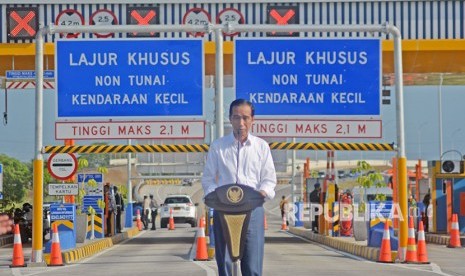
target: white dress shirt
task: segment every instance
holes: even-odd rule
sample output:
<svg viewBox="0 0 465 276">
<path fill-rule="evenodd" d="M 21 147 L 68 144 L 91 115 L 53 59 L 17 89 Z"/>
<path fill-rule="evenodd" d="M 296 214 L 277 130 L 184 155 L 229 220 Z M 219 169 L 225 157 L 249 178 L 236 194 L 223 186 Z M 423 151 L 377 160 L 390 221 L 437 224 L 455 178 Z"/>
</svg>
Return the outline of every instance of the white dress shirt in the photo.
<svg viewBox="0 0 465 276">
<path fill-rule="evenodd" d="M 262 139 L 250 134 L 245 142 L 240 144 L 232 133 L 216 140 L 210 146 L 202 178 L 202 184 L 205 195 L 215 190 L 219 186 L 236 183 L 246 185 L 252 187 L 258 191 L 263 190 L 267 195 L 268 200 L 274 198 L 277 179 L 274 165 L 270 149 L 268 143 Z"/>
</svg>

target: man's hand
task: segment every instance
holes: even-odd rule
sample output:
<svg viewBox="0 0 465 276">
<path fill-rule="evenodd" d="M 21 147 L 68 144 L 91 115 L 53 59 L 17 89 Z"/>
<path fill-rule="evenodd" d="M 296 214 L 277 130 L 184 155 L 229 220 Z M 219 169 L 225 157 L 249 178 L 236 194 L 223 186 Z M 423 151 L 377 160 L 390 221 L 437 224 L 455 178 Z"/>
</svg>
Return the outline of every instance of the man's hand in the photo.
<svg viewBox="0 0 465 276">
<path fill-rule="evenodd" d="M 267 197 L 267 193 L 265 191 L 261 190 L 259 191 L 262 195 L 262 196 L 266 198 Z"/>
</svg>

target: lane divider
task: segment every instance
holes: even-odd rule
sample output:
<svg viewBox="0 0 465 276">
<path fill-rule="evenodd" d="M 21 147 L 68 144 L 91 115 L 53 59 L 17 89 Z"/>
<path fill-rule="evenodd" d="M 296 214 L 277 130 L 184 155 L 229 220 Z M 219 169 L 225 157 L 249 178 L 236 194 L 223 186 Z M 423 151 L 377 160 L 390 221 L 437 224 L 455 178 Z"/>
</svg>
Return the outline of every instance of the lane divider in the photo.
<svg viewBox="0 0 465 276">
<path fill-rule="evenodd" d="M 328 237 L 323 235 L 316 234 L 311 231 L 311 229 L 306 229 L 298 227 L 290 227 L 289 232 L 295 235 L 303 237 L 321 244 L 337 249 L 337 250 L 349 253 L 353 255 L 362 257 L 365 259 L 375 262 L 377 261 L 380 252 L 379 248 L 372 247 L 368 247 L 365 245 L 358 244 L 348 241 L 332 237 Z M 393 259 L 395 259 L 397 255 L 397 251 L 392 251 Z"/>
<path fill-rule="evenodd" d="M 133 237 L 139 233 L 138 227 L 134 227 L 124 232 L 111 237 L 109 237 L 98 240 L 93 241 L 86 243 L 81 246 L 77 248 L 62 252 L 62 258 L 64 264 L 69 264 L 74 263 L 80 260 L 93 255 L 125 240 Z M 51 263 L 50 262 L 50 254 L 44 254 L 44 259 L 47 264 Z"/>
</svg>

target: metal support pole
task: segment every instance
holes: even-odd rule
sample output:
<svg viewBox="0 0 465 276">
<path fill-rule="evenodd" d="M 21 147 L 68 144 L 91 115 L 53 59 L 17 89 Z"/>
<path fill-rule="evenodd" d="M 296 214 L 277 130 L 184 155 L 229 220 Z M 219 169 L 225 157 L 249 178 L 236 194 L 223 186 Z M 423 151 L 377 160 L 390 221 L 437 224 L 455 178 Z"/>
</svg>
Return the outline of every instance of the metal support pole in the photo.
<svg viewBox="0 0 465 276">
<path fill-rule="evenodd" d="M 295 188 L 296 186 L 295 182 L 296 166 L 296 152 L 293 148 L 292 153 L 292 166 L 291 173 L 292 177 L 291 182 L 292 200 L 292 206 L 295 206 L 296 198 Z M 292 142 L 295 143 L 297 139 L 293 138 L 292 138 Z"/>
<path fill-rule="evenodd" d="M 441 159 L 443 152 L 443 129 L 442 110 L 442 91 L 443 79 L 443 75 L 441 72 L 440 77 L 440 79 L 438 91 L 438 110 L 439 130 L 439 158 L 441 161 Z"/>
<path fill-rule="evenodd" d="M 215 84 L 216 98 L 215 96 L 216 118 L 216 138 L 221 138 L 224 134 L 224 110 L 223 106 L 224 102 L 223 97 L 224 93 L 223 86 L 223 62 L 224 64 L 223 55 L 223 34 L 221 28 L 217 28 L 215 31 L 215 41 L 216 53 Z"/>
<path fill-rule="evenodd" d="M 398 258 L 400 261 L 404 261 L 407 248 L 408 234 L 408 221 L 407 186 L 408 182 L 407 175 L 407 160 L 405 151 L 404 114 L 403 89 L 403 78 L 401 34 L 399 30 L 393 26 L 386 26 L 388 32 L 394 35 L 394 54 L 395 76 L 396 81 L 395 85 L 396 95 L 397 125 L 397 137 L 398 149 L 397 153 L 398 157 L 398 185 L 399 205 L 401 212 L 399 238 L 399 251 Z"/>
<path fill-rule="evenodd" d="M 399 162 L 399 200 L 402 218 L 399 237 L 401 254 L 406 251 L 408 226 L 406 217 L 407 213 L 407 172 L 405 150 L 404 125 L 402 60 L 401 34 L 398 28 L 387 24 L 379 25 L 302 25 L 298 24 L 278 25 L 263 24 L 259 25 L 243 24 L 234 25 L 230 24 L 222 25 L 210 25 L 205 26 L 183 25 L 129 25 L 107 26 L 51 26 L 39 29 L 36 36 L 36 143 L 35 147 L 36 155 L 34 162 L 34 203 L 35 209 L 33 221 L 33 253 L 30 262 L 42 262 L 42 220 L 43 176 L 42 139 L 43 131 L 42 126 L 43 56 L 44 35 L 59 33 L 103 33 L 108 32 L 119 33 L 142 32 L 209 32 L 214 31 L 216 44 L 216 75 L 215 79 L 216 101 L 217 138 L 223 136 L 224 129 L 223 114 L 223 32 L 227 33 L 242 32 L 268 32 L 272 31 L 287 32 L 374 32 L 389 33 L 394 36 L 394 60 L 396 81 L 395 85 L 397 102 L 396 106 L 397 116 L 398 147 L 397 151 Z"/>
<path fill-rule="evenodd" d="M 36 58 L 35 56 L 36 69 L 35 114 L 36 118 L 35 123 L 35 158 L 33 162 L 33 214 L 32 253 L 30 263 L 43 263 L 43 239 L 42 235 L 43 229 L 43 169 L 43 157 L 42 153 L 43 141 L 43 76 L 44 66 L 43 62 L 44 58 L 44 36 L 47 32 L 47 29 L 42 28 L 37 32 L 36 39 Z"/>
<path fill-rule="evenodd" d="M 127 163 L 128 161 L 127 168 L 127 173 L 128 177 L 127 184 L 127 199 L 128 203 L 125 209 L 125 227 L 128 228 L 132 228 L 133 224 L 132 213 L 133 215 L 132 196 L 132 189 L 131 176 L 132 174 L 131 169 L 132 165 L 131 162 L 131 158 L 132 154 L 128 152 L 127 157 Z M 127 143 L 129 144 L 127 145 L 131 145 L 131 139 L 128 139 Z"/>
</svg>

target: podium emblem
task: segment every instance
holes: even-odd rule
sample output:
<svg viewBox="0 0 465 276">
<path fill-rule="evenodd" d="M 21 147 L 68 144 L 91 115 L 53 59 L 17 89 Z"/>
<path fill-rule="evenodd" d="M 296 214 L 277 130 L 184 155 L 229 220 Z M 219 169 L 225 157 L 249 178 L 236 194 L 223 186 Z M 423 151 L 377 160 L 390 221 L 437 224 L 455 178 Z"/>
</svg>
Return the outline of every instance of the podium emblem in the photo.
<svg viewBox="0 0 465 276">
<path fill-rule="evenodd" d="M 244 193 L 241 187 L 237 186 L 232 186 L 228 189 L 227 194 L 227 199 L 232 203 L 236 203 L 240 202 L 243 198 L 244 197 Z"/>
</svg>

